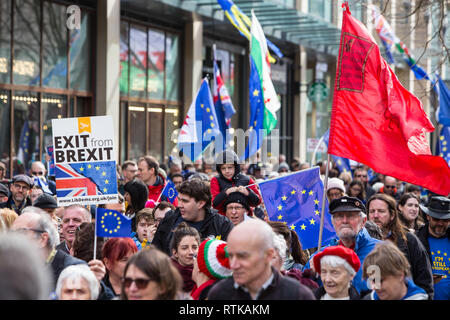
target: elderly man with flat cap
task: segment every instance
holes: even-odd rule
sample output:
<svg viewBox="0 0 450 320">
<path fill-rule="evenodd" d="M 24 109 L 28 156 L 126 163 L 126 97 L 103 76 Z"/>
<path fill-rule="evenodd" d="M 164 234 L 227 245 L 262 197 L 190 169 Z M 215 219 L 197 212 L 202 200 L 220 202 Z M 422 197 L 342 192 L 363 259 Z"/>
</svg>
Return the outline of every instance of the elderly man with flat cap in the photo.
<svg viewBox="0 0 450 320">
<path fill-rule="evenodd" d="M 450 262 L 450 199 L 440 196 L 433 196 L 430 200 L 427 206 L 420 205 L 421 210 L 426 214 L 427 223 L 417 231 L 417 236 L 426 248 L 429 257 L 431 261 L 434 283 L 434 300 L 450 300 L 450 274 L 449 270 Z"/>
<path fill-rule="evenodd" d="M 363 262 L 365 257 L 371 252 L 379 240 L 371 237 L 365 227 L 366 218 L 365 207 L 359 198 L 345 196 L 334 200 L 330 204 L 329 211 L 332 216 L 332 223 L 338 238 L 332 240 L 329 245 L 334 246 L 340 245 L 354 250 L 361 262 Z M 362 268 L 359 269 L 351 282 L 361 296 L 363 296 L 370 291 L 366 282 L 362 278 Z M 311 260 L 305 267 L 305 269 L 310 268 Z"/>
<path fill-rule="evenodd" d="M 22 209 L 27 206 L 31 206 L 32 204 L 31 200 L 29 196 L 31 192 L 31 188 L 33 187 L 34 183 L 33 179 L 28 176 L 23 174 L 18 175 L 14 176 L 10 185 L 10 190 L 11 194 L 6 202 L 0 203 L 0 208 L 8 208 L 14 210 L 20 216 Z"/>
</svg>

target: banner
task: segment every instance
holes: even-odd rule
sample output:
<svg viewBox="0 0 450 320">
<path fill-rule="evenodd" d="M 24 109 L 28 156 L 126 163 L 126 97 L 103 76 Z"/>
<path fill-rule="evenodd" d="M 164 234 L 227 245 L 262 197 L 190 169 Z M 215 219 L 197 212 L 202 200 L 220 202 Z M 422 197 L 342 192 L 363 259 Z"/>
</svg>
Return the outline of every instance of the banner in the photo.
<svg viewBox="0 0 450 320">
<path fill-rule="evenodd" d="M 56 189 L 58 206 L 66 206 L 74 204 L 85 205 L 94 205 L 110 203 L 118 203 L 116 164 L 116 147 L 114 141 L 113 121 L 111 116 L 100 116 L 95 117 L 52 119 L 52 123 L 55 169 Z"/>
</svg>

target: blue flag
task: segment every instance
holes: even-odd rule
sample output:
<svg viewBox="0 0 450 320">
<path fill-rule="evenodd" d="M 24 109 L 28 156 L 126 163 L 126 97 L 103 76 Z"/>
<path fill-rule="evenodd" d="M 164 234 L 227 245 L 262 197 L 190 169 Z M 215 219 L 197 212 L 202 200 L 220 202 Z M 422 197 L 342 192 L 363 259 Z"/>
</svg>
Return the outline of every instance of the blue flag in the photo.
<svg viewBox="0 0 450 320">
<path fill-rule="evenodd" d="M 437 118 L 438 122 L 445 126 L 450 126 L 450 91 L 447 87 L 443 80 L 438 76 L 437 75 L 438 80 L 435 86 L 433 87 L 438 95 L 439 95 L 439 107 L 437 113 Z"/>
<path fill-rule="evenodd" d="M 331 155 L 331 157 L 336 164 L 340 172 L 349 172 L 351 175 L 352 173 L 352 172 L 349 159 L 333 155 Z M 329 139 L 329 128 L 325 133 L 323 137 L 323 140 L 327 147 L 328 147 Z"/>
<path fill-rule="evenodd" d="M 106 237 L 110 238 L 115 237 L 129 237 L 131 234 L 131 220 L 123 215 L 118 211 L 100 208 L 97 208 L 96 223 L 96 236 L 101 237 Z"/>
<path fill-rule="evenodd" d="M 264 112 L 265 108 L 263 96 L 263 88 L 261 87 L 261 83 L 258 71 L 254 59 L 250 56 L 250 62 L 251 66 L 249 82 L 250 108 L 250 116 L 249 127 L 250 133 L 247 145 L 245 150 L 244 159 L 248 159 L 257 152 L 260 148 L 263 139 L 264 119 Z"/>
<path fill-rule="evenodd" d="M 438 149 L 437 151 L 439 156 L 443 157 L 449 166 L 450 166 L 450 148 L 449 150 L 450 142 L 450 126 L 444 126 L 441 130 L 439 137 L 438 144 Z"/>
<path fill-rule="evenodd" d="M 169 202 L 173 204 L 178 194 L 178 193 L 174 184 L 171 180 L 167 179 L 166 185 L 162 191 L 162 195 L 166 196 Z"/>
<path fill-rule="evenodd" d="M 207 79 L 204 78 L 196 97 L 192 102 L 178 136 L 178 147 L 192 162 L 198 159 L 211 142 L 221 136 L 220 128 Z"/>
<path fill-rule="evenodd" d="M 283 222 L 292 230 L 296 230 L 302 245 L 302 249 L 307 249 L 317 247 L 320 227 L 320 216 L 323 204 L 324 206 L 324 224 L 322 238 L 322 244 L 326 246 L 335 236 L 335 232 L 331 222 L 331 215 L 329 214 L 328 201 L 322 202 L 324 186 L 320 177 L 319 167 L 314 167 L 310 169 L 299 171 L 289 175 L 261 182 L 259 186 L 264 203 L 271 221 L 279 221 Z"/>
</svg>

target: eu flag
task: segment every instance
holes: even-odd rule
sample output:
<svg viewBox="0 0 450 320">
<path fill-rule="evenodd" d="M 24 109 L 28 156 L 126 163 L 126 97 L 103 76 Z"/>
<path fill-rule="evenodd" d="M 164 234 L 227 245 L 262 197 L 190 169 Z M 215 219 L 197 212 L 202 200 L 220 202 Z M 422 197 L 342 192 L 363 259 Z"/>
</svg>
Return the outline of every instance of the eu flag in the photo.
<svg viewBox="0 0 450 320">
<path fill-rule="evenodd" d="M 210 145 L 213 140 L 217 140 L 218 137 L 222 137 L 210 90 L 207 79 L 204 78 L 196 97 L 192 102 L 178 136 L 178 148 L 192 161 L 198 160 L 206 148 Z M 221 140 L 219 145 L 223 144 Z"/>
<path fill-rule="evenodd" d="M 166 184 L 163 190 L 162 191 L 162 195 L 166 196 L 169 201 L 169 202 L 173 204 L 178 194 L 178 193 L 174 184 L 171 180 L 168 179 Z"/>
<path fill-rule="evenodd" d="M 307 249 L 317 247 L 320 228 L 320 217 L 322 205 L 324 206 L 324 224 L 322 238 L 322 243 L 325 245 L 335 237 L 335 232 L 331 222 L 331 218 L 328 208 L 328 201 L 322 202 L 324 186 L 320 177 L 319 167 L 313 167 L 313 168 L 296 172 L 292 174 L 259 183 L 259 186 L 264 203 L 271 221 L 279 221 L 283 222 L 292 230 L 296 231 L 302 244 L 302 249 Z"/>
<path fill-rule="evenodd" d="M 97 208 L 96 225 L 96 236 L 101 237 L 105 237 L 109 238 L 116 237 L 129 237 L 131 234 L 131 220 L 123 215 L 118 211 L 100 208 Z"/>
<path fill-rule="evenodd" d="M 439 156 L 443 157 L 449 166 L 450 166 L 450 147 L 449 149 L 450 143 L 450 126 L 444 126 L 441 130 L 439 137 L 438 146 L 438 152 Z"/>
<path fill-rule="evenodd" d="M 450 126 L 450 91 L 447 87 L 443 80 L 438 76 L 438 80 L 435 86 L 433 86 L 434 89 L 439 96 L 439 105 L 437 113 L 437 118 L 438 122 L 445 126 Z"/>
<path fill-rule="evenodd" d="M 262 133 L 264 128 L 264 116 L 265 108 L 263 94 L 263 90 L 261 86 L 261 82 L 259 76 L 255 62 L 251 57 L 250 59 L 250 64 L 251 66 L 249 84 L 250 106 L 250 114 L 249 129 L 250 133 L 247 146 L 245 150 L 244 159 L 247 159 L 251 157 L 260 149 L 262 142 L 263 138 L 264 138 Z"/>
</svg>

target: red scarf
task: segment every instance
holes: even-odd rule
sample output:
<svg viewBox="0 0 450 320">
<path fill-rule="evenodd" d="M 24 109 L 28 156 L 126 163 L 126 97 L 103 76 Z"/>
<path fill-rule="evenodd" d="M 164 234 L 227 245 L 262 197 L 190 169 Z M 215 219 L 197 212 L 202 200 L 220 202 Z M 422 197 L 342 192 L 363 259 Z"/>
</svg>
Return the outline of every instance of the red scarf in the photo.
<svg viewBox="0 0 450 320">
<path fill-rule="evenodd" d="M 182 265 L 176 260 L 172 257 L 171 260 L 173 264 L 179 271 L 183 279 L 183 291 L 187 292 L 191 292 L 191 291 L 195 285 L 195 283 L 192 279 L 192 277 L 193 265 L 189 266 L 184 266 Z"/>
<path fill-rule="evenodd" d="M 199 298 L 203 290 L 208 287 L 215 283 L 218 280 L 213 279 L 210 279 L 198 287 L 195 285 L 191 292 L 191 296 L 193 299 L 194 300 L 199 300 Z"/>
</svg>

